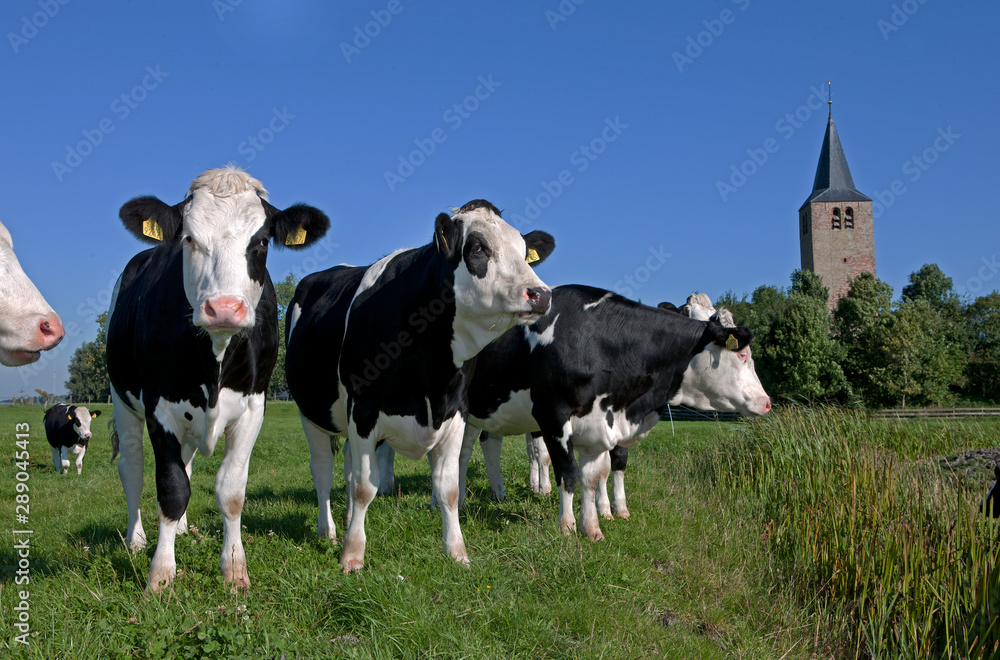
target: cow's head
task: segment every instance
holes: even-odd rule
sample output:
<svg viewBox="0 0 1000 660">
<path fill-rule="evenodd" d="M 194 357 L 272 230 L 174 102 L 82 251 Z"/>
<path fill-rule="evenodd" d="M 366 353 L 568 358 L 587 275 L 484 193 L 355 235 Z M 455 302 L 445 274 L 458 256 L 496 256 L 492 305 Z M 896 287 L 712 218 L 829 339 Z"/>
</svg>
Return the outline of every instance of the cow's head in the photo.
<svg viewBox="0 0 1000 660">
<path fill-rule="evenodd" d="M 51 349 L 63 339 L 64 331 L 59 316 L 55 313 L 23 271 L 14 253 L 11 236 L 5 226 L 0 222 L 0 364 L 8 366 L 19 366 L 39 360 L 40 351 Z"/>
<path fill-rule="evenodd" d="M 182 247 L 184 285 L 186 296 L 193 310 L 193 325 L 206 329 L 215 338 L 226 338 L 255 324 L 255 310 L 260 299 L 266 277 L 266 257 L 271 238 L 279 245 L 297 249 L 307 246 L 324 235 L 329 227 L 329 220 L 323 212 L 306 205 L 293 205 L 282 211 L 268 204 L 267 192 L 259 181 L 234 166 L 206 171 L 193 182 L 185 200 L 171 207 L 155 197 L 138 197 L 126 203 L 120 210 L 120 216 L 127 229 L 142 240 L 155 244 L 180 242 Z"/>
<path fill-rule="evenodd" d="M 91 420 L 101 415 L 101 410 L 89 411 L 86 407 L 80 406 L 69 406 L 67 410 L 67 416 L 69 421 L 73 424 L 75 432 L 80 439 L 79 444 L 85 446 L 92 436 L 91 429 Z"/>
<path fill-rule="evenodd" d="M 534 231 L 524 236 L 500 218 L 499 211 L 488 201 L 474 200 L 461 207 L 452 217 L 442 213 L 436 219 L 434 242 L 437 249 L 454 268 L 454 291 L 457 315 L 488 327 L 497 327 L 501 332 L 513 323 L 529 325 L 548 312 L 551 301 L 551 291 L 535 274 L 533 267 L 549 256 L 555 245 L 553 237 L 545 232 Z"/>
<path fill-rule="evenodd" d="M 684 374 L 681 386 L 671 403 L 727 412 L 739 412 L 746 415 L 762 415 L 770 411 L 771 403 L 756 374 L 750 344 L 753 335 L 747 327 L 727 327 L 717 322 L 706 322 L 703 338 L 704 347 L 693 356 Z"/>
</svg>

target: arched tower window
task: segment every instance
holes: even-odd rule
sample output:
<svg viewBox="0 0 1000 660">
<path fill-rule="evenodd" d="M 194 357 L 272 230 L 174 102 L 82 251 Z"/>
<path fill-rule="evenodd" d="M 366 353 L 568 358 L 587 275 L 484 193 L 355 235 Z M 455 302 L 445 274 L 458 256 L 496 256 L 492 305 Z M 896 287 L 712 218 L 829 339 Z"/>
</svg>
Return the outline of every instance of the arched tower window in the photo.
<svg viewBox="0 0 1000 660">
<path fill-rule="evenodd" d="M 844 229 L 854 229 L 854 215 L 852 207 L 846 207 L 845 211 L 844 224 Z"/>
<path fill-rule="evenodd" d="M 809 233 L 810 224 L 808 220 L 808 214 L 804 211 L 800 213 L 801 234 L 805 235 Z"/>
<path fill-rule="evenodd" d="M 835 207 L 832 212 L 832 230 L 840 230 L 842 226 L 841 217 L 841 212 L 839 207 Z"/>
</svg>

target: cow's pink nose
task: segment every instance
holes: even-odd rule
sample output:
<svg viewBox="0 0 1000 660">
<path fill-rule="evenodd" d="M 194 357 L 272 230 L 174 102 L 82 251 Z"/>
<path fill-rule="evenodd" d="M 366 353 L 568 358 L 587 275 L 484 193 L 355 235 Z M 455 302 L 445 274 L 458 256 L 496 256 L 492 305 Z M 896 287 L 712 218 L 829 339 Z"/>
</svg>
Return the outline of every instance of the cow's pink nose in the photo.
<svg viewBox="0 0 1000 660">
<path fill-rule="evenodd" d="M 766 397 L 763 402 L 762 407 L 761 405 L 763 413 L 766 413 L 770 411 L 772 406 L 771 407 L 771 402 L 769 397 Z"/>
<path fill-rule="evenodd" d="M 40 350 L 48 350 L 56 346 L 63 339 L 65 332 L 58 315 L 54 315 L 46 317 L 39 322 L 37 336 L 38 344 Z"/>
<path fill-rule="evenodd" d="M 236 327 L 242 324 L 247 314 L 247 308 L 243 301 L 235 297 L 229 296 L 222 296 L 208 301 L 203 304 L 203 313 L 209 327 Z"/>
</svg>

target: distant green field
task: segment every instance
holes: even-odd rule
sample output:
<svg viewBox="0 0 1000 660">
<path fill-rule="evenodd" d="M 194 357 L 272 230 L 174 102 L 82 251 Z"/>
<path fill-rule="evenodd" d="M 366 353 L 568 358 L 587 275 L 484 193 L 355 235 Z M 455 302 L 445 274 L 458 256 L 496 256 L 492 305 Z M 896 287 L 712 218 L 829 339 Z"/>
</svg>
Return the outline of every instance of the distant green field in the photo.
<svg viewBox="0 0 1000 660">
<path fill-rule="evenodd" d="M 105 429 L 111 406 L 103 406 L 81 475 L 54 473 L 38 407 L 0 408 L 0 508 L 6 521 L 0 552 L 0 646 L 9 657 L 264 658 L 330 657 L 635 658 L 813 657 L 841 638 L 829 609 L 802 600 L 783 562 L 767 535 L 773 510 L 745 480 L 748 469 L 759 462 L 748 447 L 748 434 L 763 434 L 782 417 L 749 425 L 697 422 L 662 424 L 631 453 L 627 477 L 631 520 L 601 521 L 606 540 L 595 544 L 558 533 L 557 496 L 537 496 L 527 489 L 524 438 L 510 438 L 502 450 L 507 499 L 493 503 L 479 450 L 470 467 L 466 508 L 460 516 L 472 566 L 464 569 L 442 553 L 440 514 L 429 509 L 430 483 L 427 461 L 396 460 L 398 496 L 376 499 L 368 513 L 366 567 L 357 575 L 343 575 L 338 564 L 339 548 L 317 539 L 315 494 L 308 469 L 309 453 L 294 404 L 270 403 L 252 459 L 242 524 L 252 588 L 235 594 L 220 577 L 221 524 L 212 489 L 223 446 L 210 458 L 196 457 L 188 517 L 193 532 L 177 539 L 178 576 L 173 589 L 152 597 L 143 591 L 157 533 L 152 453 L 147 444 L 143 515 L 150 546 L 134 556 L 121 545 L 128 516 Z M 16 423 L 30 423 L 29 517 L 17 522 Z M 29 585 L 16 585 L 18 559 L 10 530 L 30 529 Z M 28 590 L 29 645 L 16 642 L 21 590 Z M 333 505 L 337 524 L 345 506 L 341 461 L 335 468 Z M 747 491 L 742 497 L 733 488 L 737 482 Z"/>
</svg>

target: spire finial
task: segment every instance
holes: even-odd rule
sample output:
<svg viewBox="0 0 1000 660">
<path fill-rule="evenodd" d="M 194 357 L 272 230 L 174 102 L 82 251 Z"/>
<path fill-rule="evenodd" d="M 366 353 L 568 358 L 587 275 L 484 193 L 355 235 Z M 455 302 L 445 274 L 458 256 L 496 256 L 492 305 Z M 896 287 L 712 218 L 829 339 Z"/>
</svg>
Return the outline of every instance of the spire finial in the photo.
<svg viewBox="0 0 1000 660">
<path fill-rule="evenodd" d="M 828 88 L 828 104 L 831 116 L 832 116 L 832 82 L 828 80 L 827 82 Z"/>
</svg>

